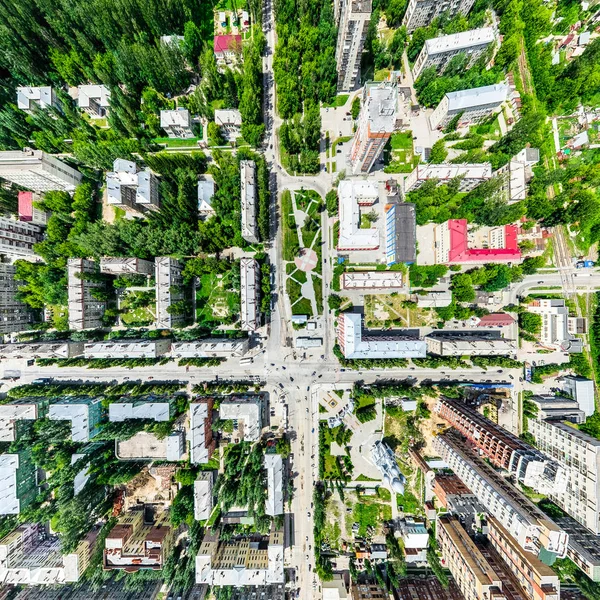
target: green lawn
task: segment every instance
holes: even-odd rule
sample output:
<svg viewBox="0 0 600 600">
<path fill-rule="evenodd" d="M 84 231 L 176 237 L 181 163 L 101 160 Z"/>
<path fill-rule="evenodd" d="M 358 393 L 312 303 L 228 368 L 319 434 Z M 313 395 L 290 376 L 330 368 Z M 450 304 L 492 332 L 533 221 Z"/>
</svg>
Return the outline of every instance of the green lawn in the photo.
<svg viewBox="0 0 600 600">
<path fill-rule="evenodd" d="M 345 105 L 349 97 L 349 94 L 341 94 L 337 96 L 336 96 L 333 103 L 329 104 L 324 104 L 324 107 L 329 107 L 327 108 L 336 107 L 340 107 Z"/>
<path fill-rule="evenodd" d="M 223 275 L 209 274 L 203 275 L 200 281 L 200 287 L 197 289 L 196 296 L 197 303 L 196 310 L 197 323 L 218 321 L 223 322 L 230 322 L 232 315 L 239 313 L 240 301 L 240 296 L 238 292 L 233 290 L 239 288 L 239 283 L 232 281 L 231 271 Z"/>
<path fill-rule="evenodd" d="M 414 155 L 412 132 L 408 131 L 393 134 L 390 139 L 384 150 L 384 172 L 389 173 L 409 173 L 419 164 L 419 157 Z"/>
<path fill-rule="evenodd" d="M 292 315 L 305 315 L 312 316 L 312 309 L 311 302 L 307 299 L 302 297 L 292 308 Z"/>
<path fill-rule="evenodd" d="M 152 289 L 146 292 L 138 291 L 129 291 L 122 299 L 119 306 L 120 310 L 125 312 L 120 313 L 120 318 L 123 324 L 127 325 L 138 324 L 145 324 L 149 325 L 155 322 L 155 294 Z M 139 305 L 134 306 L 139 303 L 144 303 Z"/>
<path fill-rule="evenodd" d="M 313 285 L 317 307 L 318 314 L 323 314 L 323 298 L 322 283 L 322 279 L 316 275 L 313 274 L 312 277 Z"/>
<path fill-rule="evenodd" d="M 202 140 L 197 137 L 185 139 L 173 138 L 166 137 L 164 138 L 154 138 L 152 142 L 159 144 L 163 144 L 170 148 L 185 147 L 197 147 L 197 142 Z"/>
<path fill-rule="evenodd" d="M 393 150 L 398 150 L 402 149 L 407 150 L 411 150 L 412 154 L 413 144 L 412 131 L 408 131 L 406 132 L 400 132 L 396 133 L 391 136 L 391 146 Z"/>
</svg>

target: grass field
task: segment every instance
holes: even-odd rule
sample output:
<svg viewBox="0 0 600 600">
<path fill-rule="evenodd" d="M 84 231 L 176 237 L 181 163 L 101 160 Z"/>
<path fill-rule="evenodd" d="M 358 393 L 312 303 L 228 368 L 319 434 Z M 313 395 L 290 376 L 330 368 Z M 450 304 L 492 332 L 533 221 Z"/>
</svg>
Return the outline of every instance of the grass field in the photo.
<svg viewBox="0 0 600 600">
<path fill-rule="evenodd" d="M 358 536 L 365 536 L 367 532 L 367 527 L 371 526 L 375 529 L 376 533 L 382 533 L 382 522 L 391 520 L 392 516 L 392 509 L 389 503 L 390 497 L 388 491 L 388 496 L 373 496 L 361 495 L 356 503 L 354 503 L 352 513 L 352 521 L 359 524 Z M 351 527 L 352 523 L 347 520 L 347 526 Z"/>
<path fill-rule="evenodd" d="M 420 159 L 414 155 L 412 132 L 408 131 L 406 132 L 399 132 L 392 135 L 389 142 L 384 150 L 384 171 L 387 173 L 409 173 L 415 168 Z"/>
<path fill-rule="evenodd" d="M 324 107 L 329 107 L 327 108 L 336 107 L 340 107 L 345 105 L 349 97 L 349 94 L 341 94 L 336 96 L 332 104 L 324 104 Z"/>
<path fill-rule="evenodd" d="M 155 294 L 153 290 L 147 292 L 137 291 L 131 291 L 126 293 L 121 300 L 119 306 L 120 310 L 125 311 L 120 315 L 120 319 L 124 325 L 137 324 L 150 324 L 154 323 L 156 317 L 155 312 Z"/>
<path fill-rule="evenodd" d="M 240 294 L 236 291 L 239 285 L 234 285 L 232 278 L 231 272 L 221 275 L 211 274 L 203 275 L 200 281 L 200 286 L 197 290 L 196 295 L 197 302 L 196 313 L 197 322 L 214 321 L 228 322 L 234 314 L 239 313 L 240 301 Z"/>
<path fill-rule="evenodd" d="M 383 295 L 364 295 L 365 323 L 367 328 L 398 327 L 419 327 L 433 325 L 437 320 L 433 312 L 415 307 L 405 308 L 401 303 L 409 298 L 401 294 L 394 295 L 388 294 Z"/>
<path fill-rule="evenodd" d="M 201 138 L 195 137 L 193 138 L 183 139 L 164 137 L 166 138 L 156 138 L 152 141 L 158 144 L 163 144 L 170 148 L 185 147 L 197 147 L 197 142 L 202 140 Z"/>
</svg>

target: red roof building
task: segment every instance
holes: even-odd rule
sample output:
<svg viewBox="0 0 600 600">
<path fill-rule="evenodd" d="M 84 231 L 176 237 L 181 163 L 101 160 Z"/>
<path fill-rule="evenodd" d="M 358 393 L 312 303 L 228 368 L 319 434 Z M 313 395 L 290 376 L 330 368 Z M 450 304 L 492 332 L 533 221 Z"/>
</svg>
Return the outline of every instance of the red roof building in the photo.
<svg viewBox="0 0 600 600">
<path fill-rule="evenodd" d="M 19 220 L 25 222 L 31 222 L 33 219 L 33 192 L 20 191 L 18 194 L 18 212 Z"/>
<path fill-rule="evenodd" d="M 447 222 L 447 226 L 449 231 L 449 240 L 448 263 L 456 263 L 477 262 L 481 263 L 496 262 L 505 262 L 520 261 L 521 255 L 517 239 L 517 227 L 514 225 L 507 225 L 503 228 L 504 239 L 502 248 L 469 248 L 468 241 L 468 224 L 466 219 L 452 219 Z"/>
<path fill-rule="evenodd" d="M 510 315 L 506 313 L 491 313 L 493 314 L 486 315 L 482 317 L 476 327 L 500 327 L 512 325 L 516 320 Z"/>
<path fill-rule="evenodd" d="M 219 35 L 214 37 L 214 54 L 217 56 L 221 56 L 232 53 L 241 52 L 242 46 L 242 39 L 241 35 Z"/>
</svg>

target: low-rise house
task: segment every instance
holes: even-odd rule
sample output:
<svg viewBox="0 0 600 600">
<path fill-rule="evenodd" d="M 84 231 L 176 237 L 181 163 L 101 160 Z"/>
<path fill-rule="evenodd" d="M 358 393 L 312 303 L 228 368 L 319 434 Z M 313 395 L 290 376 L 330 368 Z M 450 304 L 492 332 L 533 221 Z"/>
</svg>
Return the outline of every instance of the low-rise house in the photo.
<svg viewBox="0 0 600 600">
<path fill-rule="evenodd" d="M 284 510 L 283 501 L 283 463 L 281 455 L 277 454 L 265 454 L 264 459 L 264 464 L 267 471 L 267 497 L 265 505 L 265 513 L 270 516 L 274 517 L 278 515 L 283 514 Z"/>
<path fill-rule="evenodd" d="M 242 236 L 248 243 L 255 244 L 259 242 L 257 226 L 257 197 L 256 174 L 256 165 L 254 161 L 244 160 L 240 162 L 241 198 L 241 230 Z"/>
<path fill-rule="evenodd" d="M 33 113 L 36 108 L 45 109 L 50 107 L 57 106 L 57 101 L 54 89 L 50 86 L 42 86 L 38 87 L 26 86 L 21 87 L 17 87 L 17 107 L 22 110 L 28 113 Z"/>
<path fill-rule="evenodd" d="M 218 67 L 222 68 L 227 67 L 235 67 L 241 59 L 242 49 L 242 39 L 241 35 L 219 35 L 214 36 L 213 47 L 214 53 Z"/>
<path fill-rule="evenodd" d="M 175 110 L 160 110 L 160 126 L 167 134 L 171 138 L 187 139 L 195 137 L 191 125 L 191 119 L 189 110 L 183 108 L 179 108 Z"/>
<path fill-rule="evenodd" d="M 517 350 L 517 341 L 502 338 L 499 331 L 479 331 L 449 330 L 447 331 L 434 331 L 426 336 L 427 348 L 429 353 L 440 356 L 500 356 L 515 355 Z"/>
<path fill-rule="evenodd" d="M 159 180 L 148 168 L 140 170 L 135 162 L 122 159 L 115 159 L 113 166 L 113 171 L 106 174 L 107 201 L 110 205 L 135 209 L 156 208 L 160 205 L 159 194 Z"/>
<path fill-rule="evenodd" d="M 236 109 L 218 109 L 214 111 L 214 122 L 220 127 L 221 133 L 226 140 L 232 142 L 236 141 L 241 135 L 242 117 L 240 111 Z"/>
<path fill-rule="evenodd" d="M 111 94 L 109 89 L 105 86 L 101 85 L 84 85 L 78 86 L 78 106 L 93 118 L 102 118 L 107 116 L 110 105 L 110 100 Z"/>
<path fill-rule="evenodd" d="M 490 314 L 482 316 L 477 323 L 477 327 L 483 328 L 494 327 L 506 327 L 514 324 L 516 321 L 512 316 L 507 313 L 490 313 Z"/>
<path fill-rule="evenodd" d="M 124 461 L 163 461 L 176 462 L 184 459 L 186 452 L 185 435 L 183 431 L 179 430 L 171 432 L 168 436 L 159 438 L 156 434 L 143 430 L 125 440 L 115 440 L 115 454 L 118 459 Z"/>
</svg>

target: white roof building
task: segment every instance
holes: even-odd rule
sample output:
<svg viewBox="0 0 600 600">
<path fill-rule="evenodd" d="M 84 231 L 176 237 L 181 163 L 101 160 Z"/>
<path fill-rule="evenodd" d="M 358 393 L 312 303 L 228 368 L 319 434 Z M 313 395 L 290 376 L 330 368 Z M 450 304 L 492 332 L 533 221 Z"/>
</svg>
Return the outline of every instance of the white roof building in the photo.
<svg viewBox="0 0 600 600">
<path fill-rule="evenodd" d="M 70 398 L 54 403 L 49 406 L 48 417 L 51 420 L 65 420 L 71 422 L 71 438 L 73 442 L 88 442 L 92 436 L 97 433 L 96 429 L 101 420 L 102 407 L 101 407 L 102 397 L 93 398 L 89 397 L 82 398 Z"/>
<path fill-rule="evenodd" d="M 353 180 L 344 180 L 339 183 L 338 189 L 340 226 L 339 230 L 338 251 L 367 250 L 379 249 L 380 243 L 380 231 L 376 226 L 365 229 L 361 228 L 361 215 L 360 206 L 370 206 L 379 199 L 379 193 L 377 184 L 372 182 Z"/>
<path fill-rule="evenodd" d="M 20 513 L 21 509 L 21 504 L 18 495 L 17 478 L 18 470 L 20 466 L 20 456 L 17 454 L 0 454 L 0 515 L 16 515 Z"/>
<path fill-rule="evenodd" d="M 221 127 L 221 132 L 226 139 L 230 141 L 234 141 L 241 136 L 242 117 L 240 111 L 236 109 L 218 109 L 214 111 L 214 122 Z"/>
<path fill-rule="evenodd" d="M 242 331 L 254 331 L 258 329 L 259 325 L 259 311 L 258 284 L 260 272 L 257 261 L 253 258 L 242 258 L 240 261 L 241 283 L 241 327 Z"/>
<path fill-rule="evenodd" d="M 256 172 L 256 165 L 254 161 L 244 160 L 240 162 L 241 196 L 241 232 L 244 239 L 251 244 L 259 242 L 257 227 L 257 217 L 256 213 L 257 203 Z"/>
<path fill-rule="evenodd" d="M 486 356 L 499 355 L 504 356 L 515 355 L 517 351 L 517 344 L 515 340 L 502 338 L 499 332 L 487 332 L 483 333 L 464 330 L 434 331 L 426 337 L 427 352 L 441 356 Z"/>
<path fill-rule="evenodd" d="M 171 350 L 171 340 L 167 339 L 157 340 L 110 340 L 86 343 L 84 349 L 84 356 L 87 358 L 156 358 L 162 356 Z"/>
<path fill-rule="evenodd" d="M 215 182 L 211 175 L 202 175 L 198 182 L 198 212 L 202 215 L 208 216 L 216 213 L 212 205 L 212 200 L 215 190 Z"/>
<path fill-rule="evenodd" d="M 423 522 L 415 521 L 411 518 L 408 518 L 400 522 L 400 531 L 404 544 L 405 549 L 406 548 L 419 550 L 428 548 L 429 538 L 429 534 Z"/>
<path fill-rule="evenodd" d="M 105 86 L 100 84 L 98 85 L 84 85 L 78 86 L 78 106 L 86 111 L 92 116 L 104 117 L 108 108 L 110 107 L 110 90 Z"/>
<path fill-rule="evenodd" d="M 397 332 L 393 335 L 381 336 L 370 336 L 362 334 L 362 318 L 360 314 L 346 313 L 339 316 L 338 325 L 338 342 L 345 357 L 349 359 L 366 358 L 372 359 L 381 358 L 424 358 L 426 354 L 426 341 L 410 336 L 401 337 L 401 332 Z"/>
<path fill-rule="evenodd" d="M 383 478 L 383 485 L 390 489 L 390 491 L 396 494 L 404 494 L 406 480 L 404 475 L 400 471 L 394 453 L 391 448 L 381 441 L 376 441 L 371 449 L 371 458 L 376 467 L 381 471 Z"/>
<path fill-rule="evenodd" d="M 508 185 L 504 188 L 508 196 L 509 202 L 517 202 L 525 199 L 527 192 L 527 186 L 534 174 L 532 168 L 539 160 L 540 155 L 539 149 L 533 148 L 525 148 L 510 160 L 508 164 L 498 170 L 497 173 L 502 174 L 508 173 Z"/>
<path fill-rule="evenodd" d="M 23 420 L 28 420 L 33 421 L 39 418 L 38 401 L 18 400 L 7 404 L 0 405 L 0 442 L 12 442 L 16 440 L 16 422 Z"/>
<path fill-rule="evenodd" d="M 153 275 L 155 268 L 154 262 L 133 257 L 102 257 L 100 260 L 100 272 L 116 275 L 129 274 L 136 274 Z"/>
<path fill-rule="evenodd" d="M 577 402 L 579 409 L 583 411 L 587 417 L 591 416 L 595 411 L 595 390 L 594 381 L 586 378 L 574 375 L 568 375 L 563 378 L 563 382 L 564 390 Z"/>
<path fill-rule="evenodd" d="M 109 421 L 114 422 L 121 422 L 130 419 L 147 419 L 159 422 L 169 421 L 173 412 L 173 406 L 172 402 L 166 401 L 162 402 L 158 401 L 151 401 L 139 400 L 141 401 L 121 402 L 111 402 L 109 406 Z"/>
<path fill-rule="evenodd" d="M 17 105 L 19 109 L 28 112 L 33 112 L 35 106 L 44 109 L 56 105 L 56 97 L 53 88 L 50 86 L 45 86 L 37 87 L 26 86 L 22 87 L 17 87 Z"/>
<path fill-rule="evenodd" d="M 375 290 L 383 290 L 387 292 L 394 290 L 403 289 L 405 285 L 404 281 L 405 277 L 402 271 L 355 271 L 342 274 L 342 285 L 343 289 L 352 290 L 364 290 L 368 292 Z"/>
<path fill-rule="evenodd" d="M 175 110 L 160 110 L 160 126 L 167 134 L 171 138 L 175 138 L 186 139 L 195 137 L 191 127 L 191 122 L 189 110 L 183 108 L 179 108 Z"/>
<path fill-rule="evenodd" d="M 107 203 L 113 205 L 134 207 L 134 205 L 155 206 L 159 205 L 159 179 L 148 169 L 139 170 L 136 162 L 123 159 L 115 159 L 113 166 L 113 171 L 106 174 Z"/>
<path fill-rule="evenodd" d="M 262 429 L 262 407 L 260 398 L 254 396 L 238 400 L 225 400 L 221 402 L 219 409 L 219 417 L 223 420 L 235 420 L 243 422 L 238 425 L 241 436 L 245 441 L 254 442 L 258 441 L 260 437 Z"/>
<path fill-rule="evenodd" d="M 267 488 L 268 492 L 265 507 L 265 514 L 273 517 L 277 515 L 283 514 L 284 510 L 283 501 L 283 464 L 281 455 L 277 454 L 265 454 L 264 459 L 264 464 L 267 471 Z"/>
<path fill-rule="evenodd" d="M 211 430 L 212 416 L 212 400 L 209 401 L 191 402 L 189 408 L 190 419 L 189 424 L 190 450 L 190 462 L 193 464 L 205 464 L 209 462 L 212 452 L 212 434 Z"/>
<path fill-rule="evenodd" d="M 427 181 L 433 179 L 438 180 L 438 184 L 446 184 L 457 177 L 461 178 L 459 190 L 463 192 L 474 188 L 481 183 L 488 180 L 492 177 L 492 167 L 491 163 L 469 164 L 429 164 L 417 166 L 407 177 L 404 182 L 404 193 L 417 189 Z"/>
<path fill-rule="evenodd" d="M 542 344 L 552 348 L 561 348 L 569 352 L 581 352 L 583 348 L 581 339 L 575 337 L 572 333 L 577 331 L 578 325 L 581 319 L 569 316 L 569 309 L 566 307 L 564 299 L 536 299 L 527 306 L 527 310 L 532 313 L 540 315 L 542 319 L 542 329 L 539 337 Z"/>
<path fill-rule="evenodd" d="M 81 356 L 83 353 L 84 343 L 71 341 L 61 342 L 40 342 L 20 343 L 0 344 L 0 359 L 4 359 L 19 358 L 23 357 L 28 358 L 71 358 Z"/>
<path fill-rule="evenodd" d="M 168 309 L 173 303 L 183 299 L 185 296 L 182 286 L 183 286 L 182 266 L 179 260 L 169 257 L 156 257 L 155 261 L 156 301 L 156 325 L 160 328 L 170 328 L 178 325 L 185 321 L 185 315 L 179 314 L 171 314 Z"/>
<path fill-rule="evenodd" d="M 202 358 L 221 357 L 225 358 L 234 357 L 242 357 L 249 351 L 249 338 L 208 338 L 203 340 L 198 340 L 190 342 L 173 342 L 171 355 L 178 358 Z"/>
<path fill-rule="evenodd" d="M 209 518 L 213 508 L 213 474 L 209 471 L 199 472 L 198 477 L 194 483 L 194 516 L 195 520 L 205 520 Z"/>
</svg>

